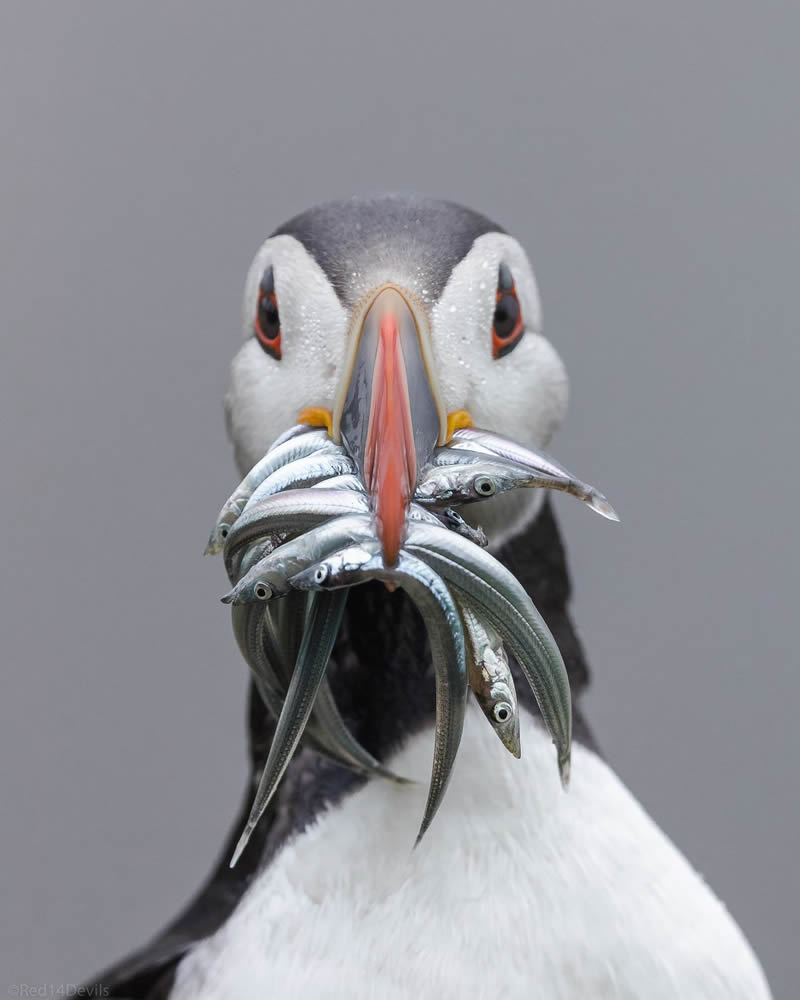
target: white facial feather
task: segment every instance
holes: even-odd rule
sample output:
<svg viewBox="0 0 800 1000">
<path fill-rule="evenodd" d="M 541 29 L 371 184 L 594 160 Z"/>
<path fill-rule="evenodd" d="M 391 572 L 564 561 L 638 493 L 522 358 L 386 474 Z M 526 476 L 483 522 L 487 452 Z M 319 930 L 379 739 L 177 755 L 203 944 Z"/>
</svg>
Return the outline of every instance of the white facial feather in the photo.
<svg viewBox="0 0 800 1000">
<path fill-rule="evenodd" d="M 579 744 L 573 748 L 573 781 L 567 794 L 559 786 L 552 743 L 541 725 L 523 712 L 521 761 L 507 754 L 475 706 L 471 704 L 450 787 L 430 831 L 418 849 L 411 851 L 427 792 L 433 732 L 429 729 L 414 736 L 390 762 L 396 772 L 420 779 L 419 786 L 401 787 L 374 779 L 291 841 L 256 879 L 224 926 L 182 960 L 170 1000 L 277 997 L 299 1000 L 456 1000 L 531 1000 L 766 1000 L 770 994 L 758 962 L 726 909 L 603 762 Z"/>
<path fill-rule="evenodd" d="M 476 239 L 471 250 L 455 268 L 440 299 L 432 311 L 431 326 L 440 387 L 448 411 L 466 409 L 476 424 L 539 449 L 547 444 L 564 417 L 568 398 L 568 380 L 563 363 L 551 343 L 542 335 L 541 305 L 535 277 L 520 243 L 506 234 L 490 233 Z M 518 532 L 535 513 L 542 498 L 541 491 L 517 491 L 474 506 L 469 512 L 470 519 L 481 524 L 495 547 Z M 492 321 L 495 305 L 499 264 L 507 264 L 513 276 L 526 330 L 515 350 L 498 360 L 492 359 L 491 342 Z"/>
<path fill-rule="evenodd" d="M 476 239 L 470 251 L 454 269 L 440 299 L 430 310 L 431 330 L 440 391 L 448 411 L 467 409 L 477 424 L 534 446 L 545 446 L 564 416 L 568 392 L 567 376 L 557 352 L 541 333 L 541 309 L 535 279 L 524 251 L 513 237 L 491 232 Z M 293 423 L 299 410 L 310 405 L 332 407 L 345 348 L 349 319 L 325 273 L 294 237 L 284 235 L 267 240 L 256 256 L 247 277 L 243 309 L 245 343 L 233 361 L 225 404 L 228 427 L 242 474 L 258 461 L 276 436 Z M 492 359 L 491 334 L 499 263 L 509 265 L 516 285 L 526 331 L 517 347 L 502 359 Z M 517 530 L 535 513 L 540 491 L 522 491 L 478 505 L 472 516 L 483 525 L 495 545 Z M 253 336 L 259 280 L 269 265 L 273 267 L 281 324 L 283 358 L 279 362 L 265 353 Z M 359 280 L 367 289 L 392 279 L 403 285 L 405 274 L 391 275 L 384 255 L 375 262 L 375 273 L 360 274 Z"/>
<path fill-rule="evenodd" d="M 266 240 L 256 256 L 247 275 L 243 306 L 243 323 L 245 342 L 233 360 L 225 402 L 226 421 L 229 435 L 234 443 L 237 463 L 243 475 L 261 458 L 278 435 L 293 424 L 300 409 L 308 405 L 330 406 L 337 386 L 339 368 L 344 353 L 348 318 L 324 272 L 295 237 L 283 235 Z M 264 270 L 272 265 L 281 324 L 282 359 L 278 361 L 265 353 L 253 335 L 259 282 Z"/>
</svg>

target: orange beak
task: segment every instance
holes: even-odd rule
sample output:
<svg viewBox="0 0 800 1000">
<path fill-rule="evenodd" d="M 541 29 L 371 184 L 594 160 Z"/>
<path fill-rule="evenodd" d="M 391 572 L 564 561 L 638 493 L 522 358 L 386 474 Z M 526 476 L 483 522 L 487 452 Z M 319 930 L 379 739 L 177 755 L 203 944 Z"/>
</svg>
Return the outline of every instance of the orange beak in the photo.
<svg viewBox="0 0 800 1000">
<path fill-rule="evenodd" d="M 342 439 L 359 467 L 371 499 L 386 565 L 394 565 L 404 537 L 407 512 L 420 469 L 425 465 L 437 443 L 446 439 L 447 420 L 432 377 L 431 354 L 427 321 L 420 305 L 393 285 L 383 286 L 357 313 L 333 418 L 333 437 Z"/>
</svg>

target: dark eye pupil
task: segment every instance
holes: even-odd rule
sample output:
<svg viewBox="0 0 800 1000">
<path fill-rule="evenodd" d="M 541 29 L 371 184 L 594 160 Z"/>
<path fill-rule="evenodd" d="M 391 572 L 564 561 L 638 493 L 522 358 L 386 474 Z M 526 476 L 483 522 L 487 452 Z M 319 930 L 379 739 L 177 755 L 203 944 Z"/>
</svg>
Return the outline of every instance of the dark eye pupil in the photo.
<svg viewBox="0 0 800 1000">
<path fill-rule="evenodd" d="M 267 298 L 262 295 L 258 305 L 258 318 L 259 326 L 263 335 L 268 339 L 273 339 L 278 335 L 280 328 L 279 314 L 277 306 L 273 298 Z"/>
<path fill-rule="evenodd" d="M 514 294 L 504 294 L 497 303 L 494 315 L 494 327 L 497 337 L 502 340 L 508 337 L 514 332 L 519 316 L 519 304 Z"/>
</svg>

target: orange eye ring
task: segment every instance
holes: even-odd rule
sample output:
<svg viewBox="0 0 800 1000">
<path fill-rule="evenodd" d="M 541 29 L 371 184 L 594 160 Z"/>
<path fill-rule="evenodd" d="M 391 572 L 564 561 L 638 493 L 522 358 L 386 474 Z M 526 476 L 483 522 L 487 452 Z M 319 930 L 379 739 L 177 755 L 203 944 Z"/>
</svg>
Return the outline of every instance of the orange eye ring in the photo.
<svg viewBox="0 0 800 1000">
<path fill-rule="evenodd" d="M 505 264 L 501 264 L 499 270 L 492 331 L 492 357 L 496 360 L 508 354 L 519 342 L 524 332 L 523 317 L 514 282 L 510 271 Z"/>
<path fill-rule="evenodd" d="M 273 271 L 271 267 L 265 271 L 260 283 L 256 310 L 253 327 L 256 338 L 265 351 L 277 360 L 281 360 L 282 356 L 280 319 L 274 285 Z"/>
</svg>

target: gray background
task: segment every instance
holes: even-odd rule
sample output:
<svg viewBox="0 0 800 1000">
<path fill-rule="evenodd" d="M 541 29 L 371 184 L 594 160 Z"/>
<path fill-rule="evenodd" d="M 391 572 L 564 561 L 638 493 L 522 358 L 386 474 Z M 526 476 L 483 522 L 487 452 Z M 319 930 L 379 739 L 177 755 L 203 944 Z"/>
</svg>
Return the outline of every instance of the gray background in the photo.
<svg viewBox="0 0 800 1000">
<path fill-rule="evenodd" d="M 200 558 L 211 518 L 236 479 L 220 406 L 227 366 L 239 340 L 239 296 L 250 256 L 271 228 L 314 201 L 359 192 L 414 190 L 464 201 L 506 224 L 528 248 L 542 288 L 546 329 L 572 373 L 572 410 L 553 448 L 562 460 L 608 491 L 624 518 L 618 529 L 558 500 L 576 584 L 575 613 L 595 671 L 587 712 L 612 765 L 726 901 L 758 951 L 777 996 L 795 997 L 800 973 L 797 762 L 800 683 L 794 640 L 797 617 L 798 150 L 798 9 L 787 4 L 725 2 L 391 5 L 366 4 L 5 2 L 0 11 L 0 351 L 3 493 L 0 893 L 3 925 L 0 983 L 73 983 L 154 933 L 199 884 L 221 843 L 243 786 L 245 672 L 229 632 L 221 565 Z"/>
</svg>

